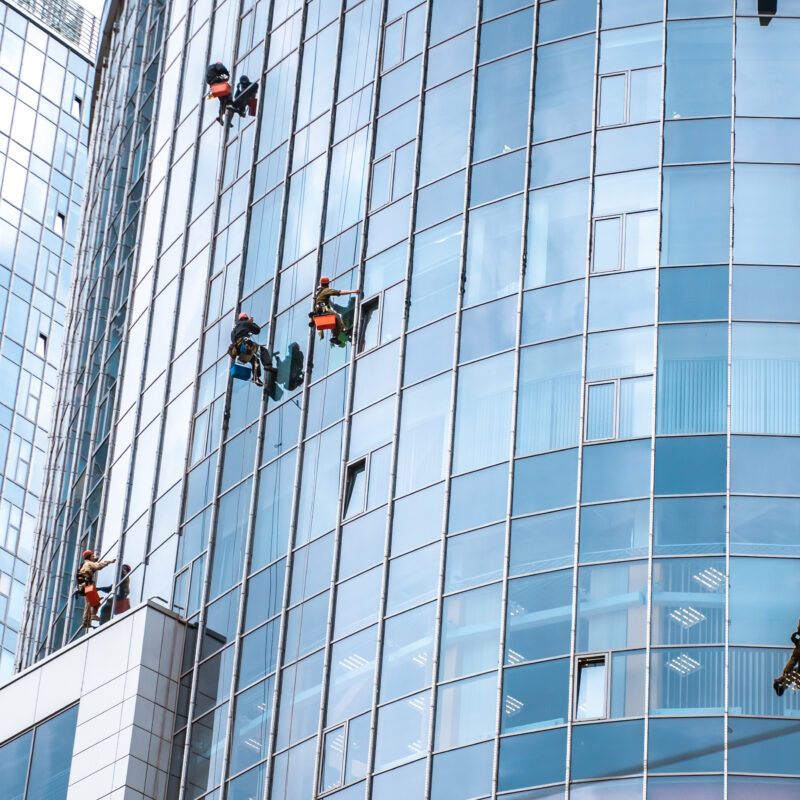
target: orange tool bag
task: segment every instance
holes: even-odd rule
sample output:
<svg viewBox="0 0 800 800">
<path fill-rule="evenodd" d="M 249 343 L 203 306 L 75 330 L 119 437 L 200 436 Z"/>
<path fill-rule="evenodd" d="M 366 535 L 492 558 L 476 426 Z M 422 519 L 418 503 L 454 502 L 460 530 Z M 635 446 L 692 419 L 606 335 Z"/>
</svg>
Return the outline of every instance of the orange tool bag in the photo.
<svg viewBox="0 0 800 800">
<path fill-rule="evenodd" d="M 91 606 L 96 607 L 100 605 L 101 599 L 96 587 L 94 584 L 89 584 L 84 587 L 84 596 Z"/>
<path fill-rule="evenodd" d="M 209 97 L 214 98 L 218 98 L 228 96 L 232 93 L 232 88 L 230 84 L 226 82 L 211 84 Z"/>
<path fill-rule="evenodd" d="M 314 325 L 318 331 L 334 330 L 336 326 L 336 314 L 321 314 L 313 316 Z"/>
</svg>

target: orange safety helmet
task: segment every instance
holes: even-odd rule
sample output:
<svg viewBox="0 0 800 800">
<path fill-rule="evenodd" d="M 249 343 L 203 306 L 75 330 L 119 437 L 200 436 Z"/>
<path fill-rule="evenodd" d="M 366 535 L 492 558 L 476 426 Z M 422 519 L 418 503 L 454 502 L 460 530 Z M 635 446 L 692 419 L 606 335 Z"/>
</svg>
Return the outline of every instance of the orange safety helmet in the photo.
<svg viewBox="0 0 800 800">
<path fill-rule="evenodd" d="M 85 560 L 90 558 L 94 555 L 94 551 L 90 550 L 87 549 L 87 550 L 83 552 L 83 559 Z"/>
<path fill-rule="evenodd" d="M 327 276 L 322 276 L 319 281 L 320 285 L 324 286 L 328 286 L 330 284 L 330 280 Z"/>
<path fill-rule="evenodd" d="M 241 312 L 238 316 L 238 320 L 245 320 L 249 319 L 249 315 L 245 312 Z"/>
</svg>

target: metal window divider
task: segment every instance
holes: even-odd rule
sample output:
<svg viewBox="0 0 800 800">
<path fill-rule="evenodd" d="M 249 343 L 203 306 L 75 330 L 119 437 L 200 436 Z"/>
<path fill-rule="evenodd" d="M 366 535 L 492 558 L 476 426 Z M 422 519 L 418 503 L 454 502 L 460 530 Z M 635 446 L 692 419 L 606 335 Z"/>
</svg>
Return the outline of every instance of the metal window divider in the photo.
<svg viewBox="0 0 800 800">
<path fill-rule="evenodd" d="M 512 387 L 512 403 L 509 448 L 509 460 L 503 562 L 498 648 L 498 674 L 491 790 L 492 797 L 496 797 L 499 787 L 501 733 L 504 708 L 503 700 L 505 679 L 505 658 L 507 630 L 510 558 L 514 487 L 516 443 L 521 362 L 522 327 L 526 271 L 530 198 L 530 180 L 532 165 L 533 119 L 535 103 L 535 86 L 537 59 L 536 41 L 538 32 L 538 21 L 540 2 L 536 0 L 534 8 L 531 49 L 531 63 L 530 67 L 523 190 L 523 211 L 518 294 L 516 314 L 516 328 L 514 350 L 514 373 Z"/>
<path fill-rule="evenodd" d="M 381 563 L 381 586 L 378 601 L 378 616 L 375 655 L 375 669 L 370 710 L 370 725 L 366 769 L 366 796 L 370 797 L 373 784 L 381 683 L 382 657 L 386 620 L 385 615 L 386 611 L 394 513 L 400 426 L 401 418 L 403 377 L 407 344 L 408 321 L 413 265 L 413 249 L 421 155 L 421 140 L 425 103 L 425 89 L 432 9 L 432 0 L 427 0 L 420 73 L 419 96 L 415 135 L 414 171 L 412 181 L 406 259 L 405 290 L 400 331 L 395 398 L 395 407 L 391 443 L 390 469 L 383 555 Z M 382 78 L 380 68 L 388 9 L 388 0 L 383 0 L 379 43 L 378 60 L 373 97 L 373 111 L 371 124 L 376 131 L 378 123 L 378 108 Z M 370 150 L 370 159 L 368 191 L 365 207 L 368 213 L 371 196 L 371 185 L 377 136 L 373 135 Z M 366 261 L 366 248 L 367 238 L 365 233 L 362 245 L 362 260 Z"/>
<path fill-rule="evenodd" d="M 314 761 L 312 798 L 322 793 L 321 787 L 324 732 L 326 728 L 326 719 L 336 606 L 336 589 L 338 577 L 345 499 L 347 491 L 350 437 L 351 433 L 359 332 L 361 319 L 361 304 L 357 300 L 353 323 L 349 358 L 341 456 L 339 467 L 339 483 L 328 604 L 318 720 Z M 363 294 L 372 174 L 380 74 L 378 68 L 383 47 L 386 4 L 385 0 L 376 0 L 380 5 L 376 53 L 376 66 L 372 82 L 372 105 L 367 151 L 369 158 L 366 168 L 364 215 L 361 227 L 357 268 L 358 273 L 357 288 L 359 297 Z M 335 135 L 336 105 L 341 69 L 341 60 L 347 16 L 347 3 L 343 0 L 340 5 L 336 64 L 338 65 L 333 83 L 328 145 L 326 151 L 327 164 L 325 189 L 321 212 L 320 237 L 315 274 L 319 277 L 322 266 L 322 243 L 325 234 L 327 203 Z M 346 760 L 347 736 L 348 729 L 346 725 L 343 749 L 343 765 Z M 365 463 L 365 499 L 369 481 L 366 456 Z M 380 296 L 377 304 L 380 309 Z"/>
<path fill-rule="evenodd" d="M 443 465 L 446 469 L 444 480 L 444 491 L 438 577 L 432 660 L 432 681 L 429 707 L 428 744 L 426 759 L 425 800 L 431 800 L 435 743 L 439 671 L 443 614 L 448 524 L 455 444 L 455 427 L 459 374 L 459 347 L 467 271 L 469 207 L 471 180 L 471 168 L 474 145 L 478 83 L 478 68 L 483 0 L 476 0 L 475 31 L 474 35 L 467 144 L 464 197 L 462 211 L 462 235 L 459 257 L 459 279 L 454 328 L 453 353 L 451 368 L 452 373 L 448 413 L 447 448 Z"/>
<path fill-rule="evenodd" d="M 586 388 L 588 341 L 589 291 L 592 262 L 593 210 L 596 148 L 597 118 L 599 110 L 599 73 L 601 10 L 601 3 L 597 2 L 595 25 L 595 48 L 593 65 L 592 110 L 590 141 L 590 166 L 587 214 L 587 241 L 585 259 L 583 328 L 582 335 L 580 411 L 578 431 L 577 462 L 574 541 L 572 571 L 571 620 L 569 666 L 569 698 L 566 734 L 565 771 L 565 797 L 570 798 L 571 764 L 571 753 L 575 712 L 575 692 L 578 612 L 577 608 L 579 596 L 578 588 L 579 566 L 580 518 L 584 437 L 586 421 Z"/>
</svg>

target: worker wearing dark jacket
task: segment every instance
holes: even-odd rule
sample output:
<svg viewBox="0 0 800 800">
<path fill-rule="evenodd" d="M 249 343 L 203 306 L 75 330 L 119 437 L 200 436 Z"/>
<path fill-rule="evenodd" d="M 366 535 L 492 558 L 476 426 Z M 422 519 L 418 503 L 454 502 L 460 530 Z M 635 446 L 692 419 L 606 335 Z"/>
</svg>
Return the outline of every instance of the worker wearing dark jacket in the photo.
<svg viewBox="0 0 800 800">
<path fill-rule="evenodd" d="M 86 597 L 84 593 L 86 587 L 95 583 L 95 573 L 107 566 L 115 562 L 115 559 L 104 561 L 96 561 L 94 552 L 91 550 L 86 550 L 83 554 L 83 562 L 78 570 L 76 578 L 79 588 L 79 592 L 85 596 L 85 604 L 82 625 L 85 630 L 91 628 L 91 620 L 100 620 L 96 613 L 98 606 L 92 604 L 89 597 Z"/>
<path fill-rule="evenodd" d="M 206 82 L 209 87 L 210 93 L 208 99 L 215 97 L 219 100 L 219 107 L 217 121 L 223 126 L 225 113 L 231 103 L 232 99 L 229 83 L 230 75 L 228 68 L 220 62 L 216 62 L 207 66 L 206 77 Z M 222 87 L 227 84 L 227 91 L 223 93 L 219 93 L 214 87 Z"/>
<path fill-rule="evenodd" d="M 265 348 L 252 341 L 250 337 L 261 333 L 261 327 L 245 312 L 241 312 L 238 317 L 237 321 L 231 333 L 231 345 L 228 352 L 232 358 L 246 364 L 251 364 L 252 370 L 252 381 L 259 386 L 263 386 L 261 379 L 261 364 L 258 357 L 267 362 L 265 366 L 269 364 L 268 354 Z M 267 369 L 274 369 L 270 365 Z"/>
<path fill-rule="evenodd" d="M 320 278 L 314 300 L 314 315 L 329 314 L 334 314 L 336 318 L 336 326 L 331 333 L 331 343 L 344 345 L 349 338 L 349 330 L 346 330 L 342 317 L 338 309 L 331 304 L 331 298 L 343 295 L 357 295 L 359 290 L 338 290 L 330 287 L 330 279 L 324 276 Z M 324 333 L 320 330 L 319 339 L 324 338 Z"/>
<path fill-rule="evenodd" d="M 782 696 L 786 688 L 790 686 L 800 687 L 800 622 L 798 622 L 798 629 L 790 635 L 790 639 L 793 645 L 793 650 L 780 676 L 774 680 L 773 685 L 774 690 L 778 696 Z"/>
</svg>

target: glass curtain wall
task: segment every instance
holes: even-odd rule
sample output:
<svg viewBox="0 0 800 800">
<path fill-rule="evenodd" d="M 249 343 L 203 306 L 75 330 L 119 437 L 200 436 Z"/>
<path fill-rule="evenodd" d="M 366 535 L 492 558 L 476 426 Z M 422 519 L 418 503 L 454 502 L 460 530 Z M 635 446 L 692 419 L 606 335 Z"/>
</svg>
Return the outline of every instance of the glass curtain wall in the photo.
<svg viewBox="0 0 800 800">
<path fill-rule="evenodd" d="M 602 0 L 349 0 L 201 1 L 167 8 L 159 66 L 160 110 L 148 137 L 149 183 L 123 314 L 123 384 L 109 404 L 116 427 L 101 481 L 103 514 L 95 527 L 75 468 L 61 510 L 64 527 L 132 565 L 132 597 L 166 596 L 193 625 L 183 663 L 169 797 L 204 798 L 476 798 L 791 797 L 800 783 L 791 747 L 800 712 L 797 696 L 772 694 L 798 613 L 792 590 L 800 574 L 794 531 L 798 510 L 795 337 L 796 197 L 797 7 L 788 1 L 760 19 L 756 0 Z M 221 59 L 260 81 L 260 114 L 221 129 L 201 101 L 203 65 Z M 239 309 L 266 323 L 260 337 L 277 356 L 278 378 L 263 392 L 227 377 L 226 337 Z M 332 348 L 307 328 L 312 292 L 319 275 L 362 292 L 352 347 Z M 42 654 L 69 635 L 47 613 L 37 634 Z"/>
</svg>

